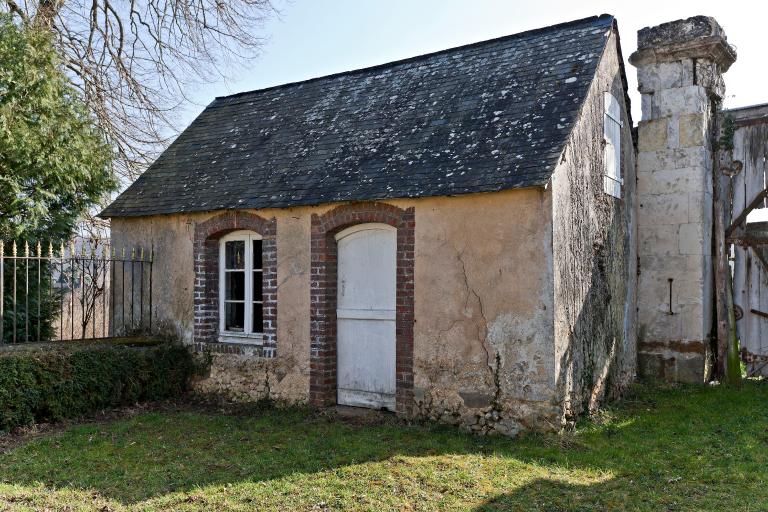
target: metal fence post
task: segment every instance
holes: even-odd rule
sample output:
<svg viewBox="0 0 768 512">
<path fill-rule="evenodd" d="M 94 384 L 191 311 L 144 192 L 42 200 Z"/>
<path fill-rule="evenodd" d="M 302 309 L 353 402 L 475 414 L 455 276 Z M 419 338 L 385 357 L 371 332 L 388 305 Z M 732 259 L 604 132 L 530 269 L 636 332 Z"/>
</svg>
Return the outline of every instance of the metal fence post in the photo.
<svg viewBox="0 0 768 512">
<path fill-rule="evenodd" d="M 131 248 L 131 280 L 131 292 L 130 296 L 131 306 L 131 331 L 133 332 L 135 329 L 134 320 L 135 298 L 135 285 L 134 287 L 135 279 L 135 248 Z"/>
<path fill-rule="evenodd" d="M 25 278 L 25 307 L 24 311 L 25 323 L 25 336 L 24 341 L 29 343 L 29 271 L 30 253 L 28 241 L 25 241 L 24 248 L 24 256 Z"/>
<path fill-rule="evenodd" d="M 63 242 L 60 242 L 60 253 L 59 286 L 59 292 L 60 312 L 59 317 L 60 323 L 59 336 L 59 340 L 64 340 L 64 334 L 64 294 L 62 289 L 63 287 L 64 265 L 64 257 L 65 251 Z"/>
<path fill-rule="evenodd" d="M 41 320 L 42 322 L 41 313 L 41 300 L 42 296 L 41 292 L 42 282 L 41 276 L 42 270 L 41 247 L 41 243 L 39 240 L 37 241 L 36 252 L 38 265 L 37 274 L 37 332 L 36 341 L 41 341 Z"/>
<path fill-rule="evenodd" d="M 12 248 L 13 266 L 13 323 L 12 340 L 15 344 L 17 340 L 16 324 L 17 316 L 17 245 L 14 239 Z"/>
<path fill-rule="evenodd" d="M 0 239 L 0 344 L 4 344 L 4 304 L 5 300 L 4 283 L 5 276 L 4 275 L 4 264 L 5 260 L 4 249 L 4 242 Z"/>
<path fill-rule="evenodd" d="M 93 338 L 121 336 L 139 332 L 153 332 L 153 271 L 154 249 L 134 248 L 128 256 L 126 247 L 119 253 L 105 243 L 101 254 L 95 253 L 99 248 L 95 242 L 83 240 L 81 250 L 77 250 L 76 243 L 82 243 L 78 241 L 61 242 L 57 250 L 49 240 L 46 255 L 43 241 L 13 240 L 6 254 L 6 244 L 0 240 L 0 344 L 40 341 L 86 339 L 90 334 Z M 121 309 L 122 323 L 119 330 L 116 325 L 117 287 L 115 269 L 116 262 L 121 262 Z M 5 327 L 6 315 L 13 315 Z M 6 271 L 5 264 L 12 264 L 13 268 Z M 55 324 L 58 304 L 58 330 Z M 140 282 L 135 283 L 138 271 Z M 76 329 L 75 320 L 81 323 Z M 126 276 L 127 269 L 132 275 Z M 64 314 L 69 314 L 69 322 Z M 64 334 L 68 326 L 68 336 Z"/>
<path fill-rule="evenodd" d="M 109 246 L 105 244 L 102 248 L 101 260 L 102 272 L 102 324 L 101 337 L 107 337 L 106 328 L 106 302 L 107 292 L 106 277 L 107 273 L 106 256 L 108 253 Z"/>
<path fill-rule="evenodd" d="M 76 255 L 74 242 L 70 242 L 70 286 L 71 290 L 70 297 L 70 340 L 74 340 L 74 323 L 75 301 L 75 281 L 76 259 Z"/>
<path fill-rule="evenodd" d="M 121 327 L 124 334 L 125 328 L 125 263 L 126 251 L 124 246 L 122 250 L 121 267 L 121 312 L 122 316 Z"/>
<path fill-rule="evenodd" d="M 148 306 L 149 310 L 149 334 L 153 333 L 152 332 L 153 302 L 152 304 L 153 292 L 153 276 L 154 254 L 154 249 L 153 244 L 150 249 L 149 260 L 149 302 Z"/>
</svg>

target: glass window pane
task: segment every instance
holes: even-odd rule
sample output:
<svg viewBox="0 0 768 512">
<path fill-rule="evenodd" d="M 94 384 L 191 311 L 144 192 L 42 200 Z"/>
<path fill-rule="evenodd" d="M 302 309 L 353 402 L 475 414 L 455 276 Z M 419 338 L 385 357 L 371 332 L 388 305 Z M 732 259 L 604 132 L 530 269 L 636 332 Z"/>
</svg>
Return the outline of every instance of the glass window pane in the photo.
<svg viewBox="0 0 768 512">
<path fill-rule="evenodd" d="M 244 329 L 244 303 L 227 303 L 225 306 L 225 330 L 242 332 Z"/>
<path fill-rule="evenodd" d="M 259 333 L 263 332 L 263 304 L 253 304 L 253 322 L 252 326 L 253 332 Z"/>
<path fill-rule="evenodd" d="M 262 240 L 253 240 L 253 269 L 262 269 Z"/>
<path fill-rule="evenodd" d="M 263 275 L 261 271 L 253 271 L 253 301 L 262 301 L 262 282 L 263 284 L 262 277 Z"/>
<path fill-rule="evenodd" d="M 225 300 L 245 300 L 245 272 L 239 271 L 225 272 Z"/>
<path fill-rule="evenodd" d="M 226 242 L 225 247 L 225 255 L 226 269 L 243 269 L 245 260 L 245 242 L 241 240 L 237 241 Z"/>
</svg>

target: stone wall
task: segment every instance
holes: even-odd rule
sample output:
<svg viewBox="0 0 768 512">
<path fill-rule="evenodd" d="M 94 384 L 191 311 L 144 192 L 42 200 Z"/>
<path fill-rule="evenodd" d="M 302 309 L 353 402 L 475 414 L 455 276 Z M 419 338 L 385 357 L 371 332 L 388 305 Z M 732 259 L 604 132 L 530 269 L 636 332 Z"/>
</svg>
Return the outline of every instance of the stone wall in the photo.
<svg viewBox="0 0 768 512">
<path fill-rule="evenodd" d="M 722 97 L 724 91 L 721 75 L 735 59 L 735 54 L 726 41 L 722 30 L 714 19 L 699 16 L 641 30 L 638 34 L 638 50 L 629 59 L 637 68 L 639 87 L 642 97 L 642 119 L 638 128 L 638 176 L 640 277 L 639 288 L 639 368 L 643 375 L 687 382 L 703 382 L 708 376 L 713 302 L 712 249 L 712 157 L 710 144 L 713 106 L 712 98 Z"/>
<path fill-rule="evenodd" d="M 562 416 L 568 422 L 584 411 L 596 409 L 604 399 L 618 396 L 635 377 L 636 351 L 636 227 L 635 152 L 631 129 L 632 125 L 617 35 L 612 33 L 580 117 L 553 178 L 555 337 L 558 394 L 562 397 Z M 604 192 L 603 132 L 605 119 L 604 92 L 609 92 L 622 104 L 621 156 L 622 198 L 615 198 Z"/>
</svg>

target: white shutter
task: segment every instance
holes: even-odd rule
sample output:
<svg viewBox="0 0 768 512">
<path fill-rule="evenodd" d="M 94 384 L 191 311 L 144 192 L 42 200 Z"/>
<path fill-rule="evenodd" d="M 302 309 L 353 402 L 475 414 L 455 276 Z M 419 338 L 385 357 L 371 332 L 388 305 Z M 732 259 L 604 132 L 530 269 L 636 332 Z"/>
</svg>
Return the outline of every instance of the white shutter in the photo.
<svg viewBox="0 0 768 512">
<path fill-rule="evenodd" d="M 621 130 L 623 123 L 621 120 L 621 109 L 618 100 L 611 94 L 607 92 L 604 95 L 604 137 L 605 141 L 604 148 L 604 192 L 614 197 L 621 198 L 621 187 L 622 183 L 621 172 Z"/>
</svg>

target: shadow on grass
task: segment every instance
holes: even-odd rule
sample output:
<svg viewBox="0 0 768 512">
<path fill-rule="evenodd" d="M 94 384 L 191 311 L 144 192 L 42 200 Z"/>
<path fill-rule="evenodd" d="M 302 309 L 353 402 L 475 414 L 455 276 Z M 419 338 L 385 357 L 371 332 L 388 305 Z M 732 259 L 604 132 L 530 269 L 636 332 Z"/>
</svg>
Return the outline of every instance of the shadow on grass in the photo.
<svg viewBox="0 0 768 512">
<path fill-rule="evenodd" d="M 743 390 L 685 387 L 672 390 L 644 390 L 637 399 L 624 404 L 600 424 L 584 423 L 577 434 L 566 438 L 531 436 L 518 440 L 470 437 L 447 427 L 407 426 L 394 422 L 358 425 L 331 420 L 302 411 L 267 410 L 256 416 L 228 416 L 192 411 L 147 413 L 109 424 L 76 426 L 63 433 L 42 438 L 0 456 L 0 481 L 10 484 L 97 491 L 105 497 L 129 504 L 178 492 L 190 492 L 213 486 L 293 479 L 299 486 L 312 484 L 331 495 L 349 491 L 373 494 L 392 474 L 402 479 L 402 488 L 435 494 L 435 506 L 455 498 L 482 511 L 527 509 L 562 510 L 623 509 L 630 503 L 649 509 L 691 502 L 704 507 L 737 498 L 740 493 L 766 498 L 767 463 L 768 387 L 752 382 Z M 327 472 L 367 464 L 377 466 L 330 480 Z M 269 487 L 258 492 L 272 493 Z M 473 465 L 482 469 L 471 473 Z"/>
</svg>

